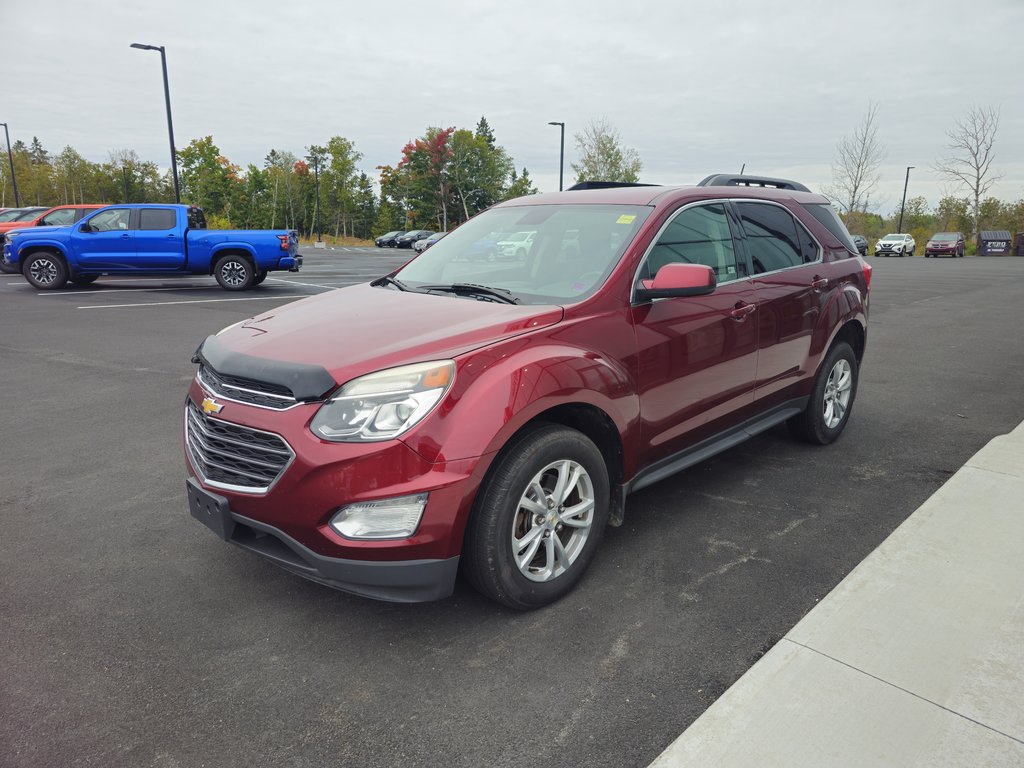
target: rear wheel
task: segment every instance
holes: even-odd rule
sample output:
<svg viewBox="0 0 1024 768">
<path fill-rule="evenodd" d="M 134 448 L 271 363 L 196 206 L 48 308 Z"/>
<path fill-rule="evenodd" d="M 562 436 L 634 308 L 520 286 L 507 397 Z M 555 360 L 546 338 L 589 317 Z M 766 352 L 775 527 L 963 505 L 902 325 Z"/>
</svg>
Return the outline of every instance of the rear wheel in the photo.
<svg viewBox="0 0 1024 768">
<path fill-rule="evenodd" d="M 555 425 L 545 425 L 519 436 L 506 448 L 479 492 L 467 533 L 463 561 L 468 579 L 482 594 L 517 610 L 529 610 L 552 603 L 567 594 L 582 577 L 596 551 L 608 519 L 610 491 L 607 470 L 599 449 L 582 432 Z"/>
<path fill-rule="evenodd" d="M 29 255 L 23 266 L 23 275 L 28 282 L 39 290 L 53 290 L 62 287 L 68 281 L 68 272 L 62 258 L 48 252 L 38 252 Z"/>
<path fill-rule="evenodd" d="M 856 394 L 858 379 L 858 363 L 852 348 L 845 342 L 838 342 L 832 347 L 819 368 L 807 407 L 804 411 L 789 420 L 788 425 L 795 435 L 808 442 L 820 445 L 829 444 L 839 437 L 849 418 Z"/>
<path fill-rule="evenodd" d="M 258 285 L 262 283 L 266 279 L 268 274 L 268 270 L 261 270 L 257 272 L 254 281 L 253 285 Z"/>
<path fill-rule="evenodd" d="M 214 267 L 214 274 L 220 286 L 226 290 L 233 291 L 240 291 L 249 289 L 255 284 L 256 273 L 252 263 L 247 257 L 232 254 L 228 254 L 219 258 Z"/>
</svg>

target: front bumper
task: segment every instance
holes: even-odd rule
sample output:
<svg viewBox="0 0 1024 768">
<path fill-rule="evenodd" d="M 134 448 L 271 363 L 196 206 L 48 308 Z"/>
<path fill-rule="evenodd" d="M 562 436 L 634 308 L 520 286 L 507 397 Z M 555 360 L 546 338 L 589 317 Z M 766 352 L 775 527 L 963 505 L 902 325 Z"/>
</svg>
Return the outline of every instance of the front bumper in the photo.
<svg viewBox="0 0 1024 768">
<path fill-rule="evenodd" d="M 392 562 L 363 561 L 329 557 L 316 553 L 276 527 L 234 513 L 227 498 L 204 490 L 195 479 L 190 477 L 186 483 L 191 515 L 214 531 L 220 538 L 268 560 L 290 572 L 330 587 L 362 596 L 393 602 L 422 602 L 445 598 L 452 593 L 458 568 L 459 557 Z"/>
</svg>

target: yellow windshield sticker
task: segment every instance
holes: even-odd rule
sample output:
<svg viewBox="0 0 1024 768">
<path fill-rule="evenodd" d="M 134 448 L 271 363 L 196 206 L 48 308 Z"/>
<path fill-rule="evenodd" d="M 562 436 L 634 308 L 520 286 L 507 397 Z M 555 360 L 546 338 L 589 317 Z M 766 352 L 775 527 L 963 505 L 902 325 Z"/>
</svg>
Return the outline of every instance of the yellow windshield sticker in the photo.
<svg viewBox="0 0 1024 768">
<path fill-rule="evenodd" d="M 636 219 L 636 215 L 623 214 L 619 217 L 616 222 L 618 224 L 630 224 Z"/>
</svg>

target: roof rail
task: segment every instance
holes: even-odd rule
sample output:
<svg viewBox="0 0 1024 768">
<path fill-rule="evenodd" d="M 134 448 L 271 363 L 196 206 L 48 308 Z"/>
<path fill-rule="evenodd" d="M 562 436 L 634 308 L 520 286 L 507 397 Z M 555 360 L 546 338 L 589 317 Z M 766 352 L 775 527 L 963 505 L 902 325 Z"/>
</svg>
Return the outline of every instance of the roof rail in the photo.
<svg viewBox="0 0 1024 768">
<path fill-rule="evenodd" d="M 573 191 L 628 187 L 643 187 L 660 186 L 654 184 L 608 181 L 582 181 L 570 187 L 567 191 Z"/>
<path fill-rule="evenodd" d="M 703 179 L 697 186 L 732 186 L 763 187 L 806 192 L 811 192 L 806 186 L 797 182 L 784 179 L 746 175 L 712 174 Z"/>
</svg>

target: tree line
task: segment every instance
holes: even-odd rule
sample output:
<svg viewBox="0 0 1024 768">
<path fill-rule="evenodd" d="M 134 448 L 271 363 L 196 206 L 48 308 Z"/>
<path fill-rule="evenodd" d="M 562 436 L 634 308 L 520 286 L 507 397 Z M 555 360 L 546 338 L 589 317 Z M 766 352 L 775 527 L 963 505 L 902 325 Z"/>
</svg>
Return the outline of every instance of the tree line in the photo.
<svg viewBox="0 0 1024 768">
<path fill-rule="evenodd" d="M 309 145 L 301 156 L 286 150 L 271 149 L 261 165 L 250 163 L 243 169 L 225 157 L 210 135 L 194 139 L 176 153 L 182 202 L 202 206 L 211 228 L 285 228 L 299 230 L 304 236 L 367 239 L 392 229 L 450 229 L 499 201 L 537 192 L 525 167 L 518 171 L 509 153 L 498 142 L 483 116 L 474 130 L 432 127 L 404 147 L 395 166 L 378 166 L 379 191 L 370 175 L 359 167 L 364 157 L 352 140 L 336 135 L 323 144 Z M 46 206 L 75 203 L 174 202 L 171 172 L 162 173 L 155 162 L 141 160 L 133 149 L 111 150 L 105 163 L 88 161 L 70 145 L 53 156 L 35 136 L 29 144 L 16 140 L 11 146 L 20 204 Z M 0 165 L 0 207 L 14 206 L 14 192 L 7 163 Z"/>
</svg>

